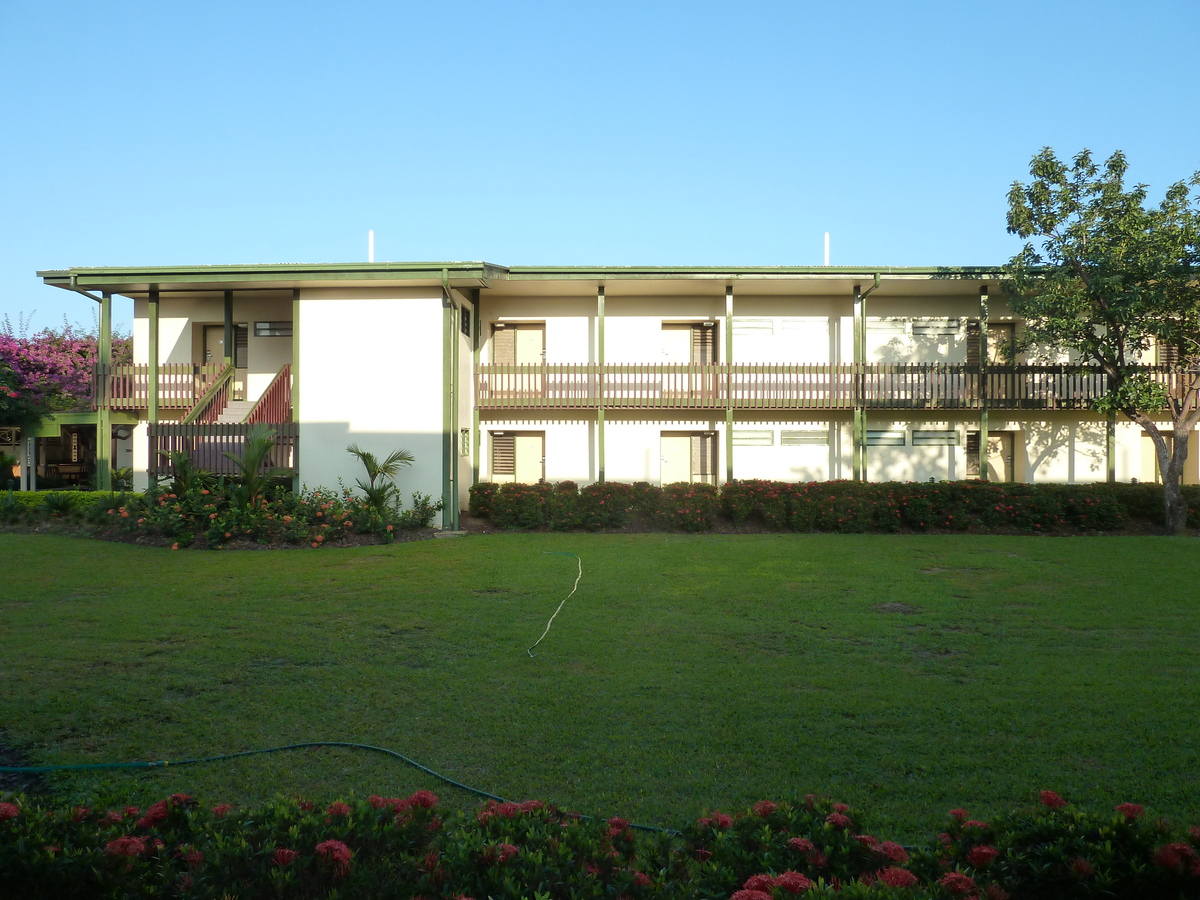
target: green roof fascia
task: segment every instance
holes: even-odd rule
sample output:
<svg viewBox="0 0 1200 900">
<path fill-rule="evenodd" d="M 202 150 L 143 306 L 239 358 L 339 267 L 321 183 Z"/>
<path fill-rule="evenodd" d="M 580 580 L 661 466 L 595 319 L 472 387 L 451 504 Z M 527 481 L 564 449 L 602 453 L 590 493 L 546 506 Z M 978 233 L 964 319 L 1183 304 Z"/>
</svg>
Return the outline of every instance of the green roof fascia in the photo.
<svg viewBox="0 0 1200 900">
<path fill-rule="evenodd" d="M 765 266 L 731 267 L 701 266 L 691 267 L 645 266 L 583 267 L 575 266 L 514 266 L 508 268 L 507 280 L 579 279 L 583 280 L 644 279 L 731 278 L 817 276 L 855 276 L 872 277 L 876 274 L 970 279 L 999 277 L 1004 274 L 1001 266 L 946 266 L 934 267 L 858 266 Z"/>
<path fill-rule="evenodd" d="M 886 265 L 880 266 L 821 265 L 723 266 L 708 265 L 686 266 L 550 266 L 514 265 L 509 268 L 505 281 L 617 281 L 658 280 L 662 281 L 685 280 L 752 280 L 757 278 L 832 277 L 854 276 L 868 278 L 883 275 L 969 280 L 999 278 L 1004 276 L 1002 266 L 977 265 L 907 266 Z"/>
<path fill-rule="evenodd" d="M 75 267 L 63 270 L 43 270 L 36 273 L 47 285 L 73 290 L 128 290 L 171 289 L 172 285 L 187 285 L 193 290 L 199 285 L 258 284 L 285 287 L 299 286 L 306 282 L 373 281 L 429 281 L 441 284 L 443 272 L 448 272 L 451 281 L 466 281 L 475 286 L 488 286 L 494 277 L 502 277 L 506 269 L 486 262 L 385 262 L 381 263 L 218 265 L 153 267 Z"/>
</svg>

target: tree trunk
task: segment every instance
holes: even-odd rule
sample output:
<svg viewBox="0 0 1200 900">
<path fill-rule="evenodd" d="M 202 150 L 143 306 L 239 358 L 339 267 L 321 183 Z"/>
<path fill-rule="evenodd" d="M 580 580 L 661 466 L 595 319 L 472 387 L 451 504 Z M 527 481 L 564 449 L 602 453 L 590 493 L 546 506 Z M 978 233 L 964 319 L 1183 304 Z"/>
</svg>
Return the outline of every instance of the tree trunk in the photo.
<svg viewBox="0 0 1200 900">
<path fill-rule="evenodd" d="M 1168 457 L 1164 447 L 1159 453 L 1160 469 L 1162 477 L 1165 527 L 1168 535 L 1181 535 L 1187 526 L 1188 506 L 1181 489 L 1182 475 L 1188 452 L 1188 435 L 1186 431 L 1181 434 L 1176 430 L 1171 451 Z"/>
</svg>

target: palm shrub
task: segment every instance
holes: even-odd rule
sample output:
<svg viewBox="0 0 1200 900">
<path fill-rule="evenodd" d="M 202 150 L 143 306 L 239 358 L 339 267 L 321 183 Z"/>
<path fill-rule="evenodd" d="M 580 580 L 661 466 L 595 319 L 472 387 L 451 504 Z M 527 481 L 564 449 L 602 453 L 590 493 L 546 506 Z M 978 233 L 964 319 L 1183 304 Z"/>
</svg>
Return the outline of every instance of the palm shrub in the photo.
<svg viewBox="0 0 1200 900">
<path fill-rule="evenodd" d="M 237 497 L 241 505 L 252 509 L 259 505 L 265 492 L 278 478 L 287 477 L 289 471 L 270 465 L 270 457 L 275 446 L 277 431 L 264 423 L 256 423 L 248 429 L 240 456 L 229 452 L 223 454 L 237 466 L 240 485 Z"/>
<path fill-rule="evenodd" d="M 398 448 L 381 461 L 375 454 L 360 448 L 357 444 L 352 444 L 347 447 L 347 451 L 356 457 L 363 465 L 366 472 L 367 480 L 357 479 L 356 483 L 371 507 L 381 515 L 386 515 L 389 509 L 399 505 L 399 490 L 394 481 L 401 468 L 411 466 L 416 459 L 406 450 Z"/>
</svg>

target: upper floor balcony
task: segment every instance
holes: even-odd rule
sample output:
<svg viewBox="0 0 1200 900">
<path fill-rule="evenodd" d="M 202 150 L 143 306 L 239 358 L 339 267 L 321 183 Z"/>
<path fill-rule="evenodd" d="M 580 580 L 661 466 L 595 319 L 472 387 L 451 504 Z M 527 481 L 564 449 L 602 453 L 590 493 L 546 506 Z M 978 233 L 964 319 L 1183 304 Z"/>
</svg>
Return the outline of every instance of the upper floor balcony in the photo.
<svg viewBox="0 0 1200 900">
<path fill-rule="evenodd" d="M 240 399 L 234 389 L 239 369 L 222 363 L 206 364 L 166 364 L 158 366 L 157 403 L 160 414 L 190 424 L 223 424 L 286 423 L 292 420 L 292 379 L 290 363 L 283 365 L 255 400 Z M 150 409 L 154 388 L 149 365 L 96 365 L 93 374 L 91 403 L 92 409 L 103 408 L 147 413 Z"/>
<path fill-rule="evenodd" d="M 970 365 L 953 363 L 867 364 L 480 364 L 475 369 L 475 405 L 481 410 L 501 412 L 614 409 L 677 411 L 723 410 L 798 411 L 869 409 L 892 410 L 1085 410 L 1108 391 L 1108 376 L 1094 367 L 1062 365 Z M 1189 389 L 1194 374 L 1175 372 L 1164 366 L 1146 366 L 1143 371 L 1175 393 Z"/>
</svg>

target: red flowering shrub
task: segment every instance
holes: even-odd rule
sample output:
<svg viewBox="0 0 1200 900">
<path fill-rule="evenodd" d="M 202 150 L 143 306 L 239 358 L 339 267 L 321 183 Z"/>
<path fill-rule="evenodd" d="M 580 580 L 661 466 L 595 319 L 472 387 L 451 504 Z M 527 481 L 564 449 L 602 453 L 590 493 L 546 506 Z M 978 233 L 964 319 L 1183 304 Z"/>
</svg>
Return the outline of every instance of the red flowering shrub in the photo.
<svg viewBox="0 0 1200 900">
<path fill-rule="evenodd" d="M 761 818 L 765 818 L 771 815 L 777 808 L 777 804 L 767 800 L 763 800 L 756 803 L 752 808 L 752 812 L 757 816 Z"/>
<path fill-rule="evenodd" d="M 1042 790 L 1039 794 L 1039 799 L 1041 803 L 1051 809 L 1059 809 L 1067 805 L 1067 801 L 1054 791 L 1046 790 Z"/>
<path fill-rule="evenodd" d="M 326 815 L 332 817 L 344 817 L 350 815 L 351 809 L 346 803 L 339 801 L 335 801 L 327 806 Z"/>
<path fill-rule="evenodd" d="M 20 809 L 14 804 L 7 802 L 0 802 L 0 821 L 3 821 L 16 818 L 20 814 Z"/>
<path fill-rule="evenodd" d="M 803 893 L 813 886 L 813 882 L 801 873 L 789 870 L 782 873 L 774 879 L 775 886 L 779 887 L 788 893 L 795 894 Z"/>
<path fill-rule="evenodd" d="M 834 812 L 827 816 L 825 821 L 838 831 L 843 831 L 848 828 L 853 824 L 851 819 L 843 814 Z"/>
<path fill-rule="evenodd" d="M 999 851 L 994 847 L 986 845 L 977 845 L 968 851 L 966 858 L 969 865 L 975 868 L 981 868 L 986 866 L 991 862 L 999 855 Z"/>
<path fill-rule="evenodd" d="M 709 813 L 678 834 L 639 835 L 623 817 L 599 821 L 568 815 L 540 802 L 489 802 L 474 816 L 451 812 L 442 823 L 432 793 L 420 792 L 402 800 L 380 796 L 325 811 L 288 800 L 234 817 L 196 808 L 181 794 L 155 805 L 152 835 L 114 834 L 101 818 L 133 823 L 137 810 L 97 815 L 84 808 L 54 810 L 21 800 L 0 809 L 0 869 L 5 896 L 179 896 L 187 890 L 198 896 L 341 896 L 347 899 L 379 895 L 434 898 L 522 896 L 538 885 L 556 885 L 553 896 L 673 900 L 735 896 L 748 900 L 843 892 L 860 898 L 914 895 L 947 898 L 1050 900 L 1068 896 L 1193 897 L 1200 882 L 1200 830 L 1173 830 L 1168 824 L 1076 811 L 1048 816 L 1042 807 L 995 818 L 984 834 L 964 816 L 950 821 L 945 834 L 910 850 L 867 833 L 832 827 L 831 817 L 851 820 L 850 809 L 821 799 L 763 804 L 737 814 Z M 90 855 L 109 864 L 79 866 Z M 313 847 L 305 855 L 287 845 Z"/>
<path fill-rule="evenodd" d="M 873 849 L 891 861 L 896 862 L 908 862 L 908 854 L 904 847 L 892 841 L 884 841 L 878 845 Z"/>
<path fill-rule="evenodd" d="M 916 884 L 918 880 L 916 876 L 911 872 L 905 869 L 897 867 L 889 867 L 879 871 L 876 876 L 880 882 L 888 886 L 895 887 L 910 887 Z"/>
<path fill-rule="evenodd" d="M 350 848 L 342 842 L 337 840 L 327 840 L 315 845 L 314 852 L 317 857 L 330 864 L 335 875 L 339 877 L 345 877 L 349 872 L 352 855 Z"/>
<path fill-rule="evenodd" d="M 1132 822 L 1140 818 L 1144 812 L 1144 808 L 1138 804 L 1128 803 L 1122 803 L 1115 807 L 1115 811 L 1119 813 L 1125 818 L 1127 822 Z"/>
<path fill-rule="evenodd" d="M 949 891 L 952 895 L 960 896 L 972 893 L 977 889 L 974 880 L 965 874 L 957 872 L 948 872 L 938 879 L 938 883 Z"/>
<path fill-rule="evenodd" d="M 110 856 L 127 857 L 136 857 L 142 855 L 147 850 L 145 839 L 127 835 L 108 842 L 105 847 L 105 853 Z"/>
</svg>

